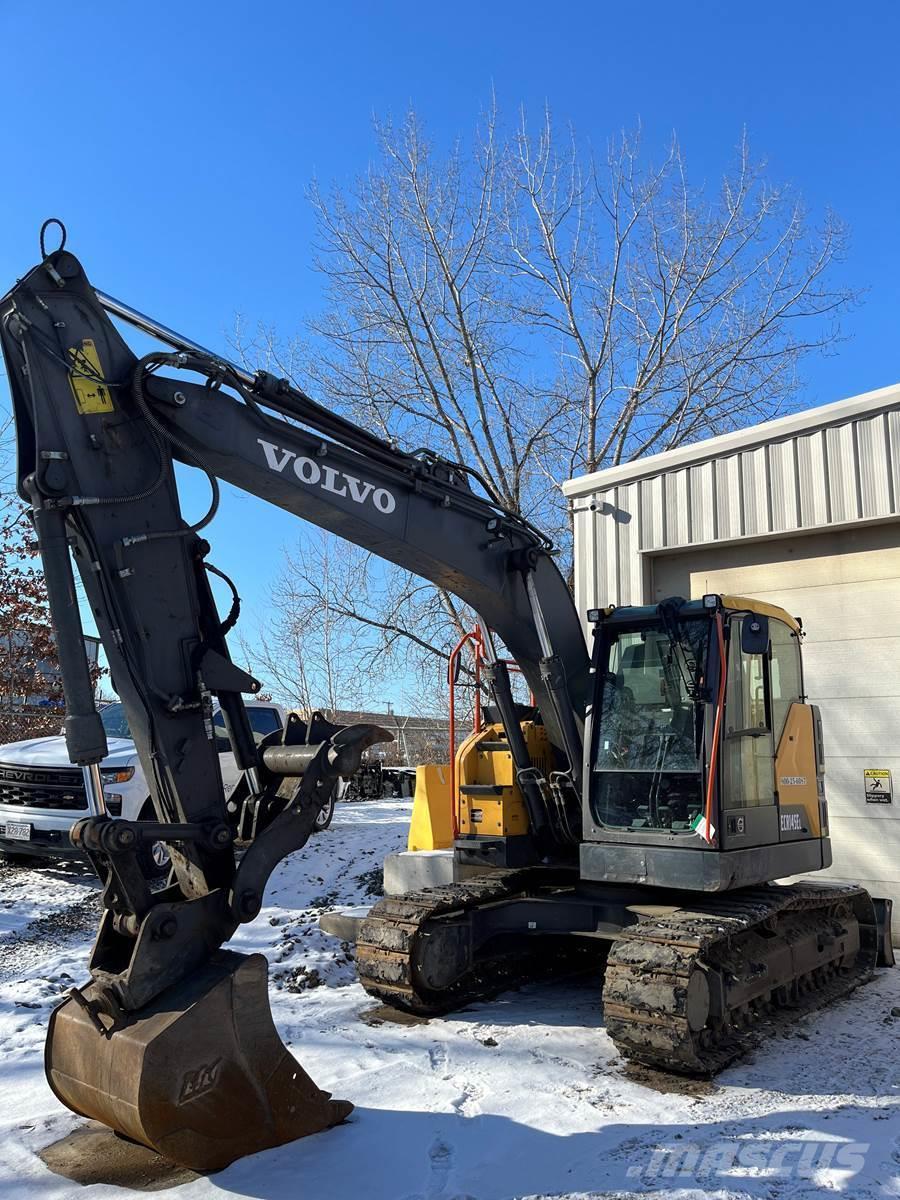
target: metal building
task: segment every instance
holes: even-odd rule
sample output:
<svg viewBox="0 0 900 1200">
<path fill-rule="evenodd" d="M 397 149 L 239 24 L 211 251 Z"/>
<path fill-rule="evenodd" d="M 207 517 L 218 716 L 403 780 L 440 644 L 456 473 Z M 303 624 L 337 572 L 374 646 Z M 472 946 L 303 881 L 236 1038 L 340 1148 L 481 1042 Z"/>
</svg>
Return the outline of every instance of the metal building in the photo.
<svg viewBox="0 0 900 1200">
<path fill-rule="evenodd" d="M 711 592 L 753 596 L 782 606 L 804 621 L 806 690 L 811 701 L 821 706 L 826 746 L 826 780 L 834 861 L 830 876 L 858 882 L 895 900 L 895 942 L 900 936 L 900 799 L 893 789 L 900 786 L 900 385 L 880 390 L 571 480 L 563 488 L 574 510 L 576 599 L 579 611 L 606 605 L 652 603 L 672 594 L 695 598 Z"/>
</svg>

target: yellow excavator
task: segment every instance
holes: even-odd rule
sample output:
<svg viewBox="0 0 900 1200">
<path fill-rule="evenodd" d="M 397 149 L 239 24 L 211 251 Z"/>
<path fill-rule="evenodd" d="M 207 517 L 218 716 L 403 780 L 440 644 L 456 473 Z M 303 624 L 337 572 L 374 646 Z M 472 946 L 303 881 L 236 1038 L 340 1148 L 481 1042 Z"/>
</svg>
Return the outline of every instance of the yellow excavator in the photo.
<svg viewBox="0 0 900 1200">
<path fill-rule="evenodd" d="M 70 759 L 83 771 L 83 815 L 70 834 L 101 876 L 103 912 L 84 987 L 75 988 L 51 1018 L 46 1051 L 47 1080 L 63 1103 L 187 1166 L 203 1170 L 342 1122 L 352 1107 L 318 1089 L 278 1039 L 268 1008 L 265 959 L 222 949 L 239 925 L 260 913 L 267 879 L 284 856 L 304 844 L 339 777 L 351 776 L 366 748 L 391 736 L 374 725 L 334 726 L 317 713 L 255 743 L 241 698 L 261 685 L 230 660 L 226 636 L 238 617 L 237 591 L 224 619 L 215 606 L 205 529 L 215 514 L 222 479 L 449 589 L 478 614 L 485 655 L 486 724 L 461 750 L 452 879 L 379 902 L 357 930 L 359 976 L 374 996 L 416 1012 L 442 1012 L 553 967 L 575 946 L 609 947 L 603 999 L 608 1030 L 624 1054 L 665 1069 L 709 1073 L 736 1056 L 761 1027 L 846 993 L 889 957 L 889 910 L 859 887 L 770 882 L 827 866 L 830 858 L 819 722 L 803 694 L 799 626 L 784 613 L 729 596 L 589 613 L 592 651 L 546 535 L 504 505 L 474 469 L 424 450 L 408 453 L 330 411 L 285 380 L 245 370 L 93 286 L 64 242 L 40 260 L 0 301 L 0 335 L 17 430 L 19 492 L 30 506 L 46 581 L 67 707 L 65 730 Z M 78 570 L 152 793 L 156 821 L 111 819 L 98 768 L 107 751 L 85 656 L 72 562 Z M 177 461 L 207 475 L 212 501 L 203 519 L 188 523 L 181 514 L 174 468 Z M 223 714 L 242 780 L 225 801 L 212 722 L 214 698 Z M 142 844 L 167 844 L 173 868 L 166 888 L 151 891 L 138 863 Z M 160 348 L 138 357 L 111 318 L 156 338 Z M 523 707 L 514 701 L 506 654 L 522 672 L 535 702 Z"/>
<path fill-rule="evenodd" d="M 452 880 L 445 882 L 446 856 L 399 855 L 391 871 L 394 894 L 379 902 L 363 920 L 325 919 L 335 933 L 356 937 L 360 980 L 370 993 L 387 1003 L 423 1015 L 448 1011 L 568 963 L 566 950 L 594 946 L 605 965 L 602 999 L 606 1029 L 624 1057 L 658 1069 L 702 1076 L 714 1073 L 795 1016 L 850 991 L 880 964 L 891 964 L 890 901 L 874 900 L 862 888 L 802 882 L 774 887 L 770 882 L 831 865 L 820 714 L 804 697 L 800 621 L 775 606 L 743 597 L 708 595 L 694 602 L 674 597 L 658 605 L 591 610 L 593 691 L 585 713 L 582 821 L 570 834 L 578 857 L 536 851 L 530 811 L 512 739 L 489 705 L 484 720 L 457 750 L 450 786 L 454 815 Z M 530 770 L 552 780 L 555 750 L 536 709 L 518 712 Z M 433 783 L 417 793 L 414 827 L 421 833 L 447 828 L 438 809 L 449 797 Z"/>
</svg>

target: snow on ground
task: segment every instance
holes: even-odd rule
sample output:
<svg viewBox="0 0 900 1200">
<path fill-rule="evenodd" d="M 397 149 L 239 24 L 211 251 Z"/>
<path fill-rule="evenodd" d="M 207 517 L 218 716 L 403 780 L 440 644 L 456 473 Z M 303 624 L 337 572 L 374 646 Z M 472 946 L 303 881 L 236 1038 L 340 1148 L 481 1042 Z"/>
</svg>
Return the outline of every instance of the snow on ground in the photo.
<svg viewBox="0 0 900 1200">
<path fill-rule="evenodd" d="M 238 1162 L 225 1171 L 178 1186 L 178 1200 L 300 1200 L 499 1200 L 528 1196 L 751 1197 L 755 1200 L 807 1200 L 830 1193 L 865 1200 L 900 1196 L 900 970 L 883 972 L 872 985 L 767 1045 L 711 1083 L 677 1085 L 627 1069 L 604 1033 L 597 976 L 528 987 L 453 1016 L 421 1024 L 365 1023 L 374 1003 L 358 986 L 347 948 L 320 933 L 316 920 L 325 909 L 369 905 L 379 893 L 382 857 L 405 843 L 408 802 L 340 804 L 333 828 L 281 865 L 272 879 L 261 916 L 234 939 L 235 948 L 269 955 L 273 1013 L 282 1036 L 318 1084 L 357 1104 L 348 1125 Z M 127 1192 L 104 1185 L 80 1186 L 49 1172 L 36 1152 L 81 1124 L 51 1094 L 42 1076 L 43 1043 L 50 1009 L 72 981 L 82 981 L 96 917 L 96 882 L 80 867 L 12 867 L 0 870 L 0 1197 L 28 1200 L 111 1200 Z"/>
</svg>

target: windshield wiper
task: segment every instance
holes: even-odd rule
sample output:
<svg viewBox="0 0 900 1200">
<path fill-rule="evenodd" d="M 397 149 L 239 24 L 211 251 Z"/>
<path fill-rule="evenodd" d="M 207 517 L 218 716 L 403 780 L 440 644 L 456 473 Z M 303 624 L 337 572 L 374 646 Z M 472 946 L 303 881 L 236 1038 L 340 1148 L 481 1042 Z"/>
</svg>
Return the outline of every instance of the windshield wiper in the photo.
<svg viewBox="0 0 900 1200">
<path fill-rule="evenodd" d="M 700 683 L 702 664 L 695 655 L 694 646 L 685 629 L 685 623 L 678 613 L 684 601 L 677 599 L 662 602 L 658 607 L 664 630 L 670 642 L 669 666 L 674 656 L 686 694 L 696 705 L 704 701 L 704 691 Z M 681 654 L 676 653 L 680 648 Z"/>
</svg>

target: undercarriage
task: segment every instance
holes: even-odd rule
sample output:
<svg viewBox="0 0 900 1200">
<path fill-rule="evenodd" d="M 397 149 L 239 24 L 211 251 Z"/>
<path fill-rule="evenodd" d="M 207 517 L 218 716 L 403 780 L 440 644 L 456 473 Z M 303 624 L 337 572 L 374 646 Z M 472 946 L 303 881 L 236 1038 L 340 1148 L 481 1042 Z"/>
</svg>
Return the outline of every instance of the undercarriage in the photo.
<svg viewBox="0 0 900 1200">
<path fill-rule="evenodd" d="M 871 977 L 878 962 L 890 962 L 890 913 L 879 912 L 863 888 L 807 883 L 762 886 L 713 897 L 636 887 L 591 887 L 579 882 L 573 873 L 533 868 L 493 872 L 453 884 L 380 900 L 358 927 L 357 956 L 360 979 L 367 991 L 385 1003 L 421 1015 L 442 1014 L 538 977 L 606 962 L 602 998 L 606 1029 L 624 1057 L 659 1069 L 694 1075 L 713 1075 L 783 1023 L 846 994 Z"/>
</svg>

